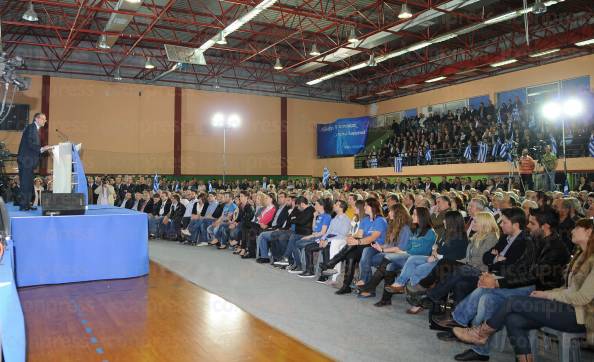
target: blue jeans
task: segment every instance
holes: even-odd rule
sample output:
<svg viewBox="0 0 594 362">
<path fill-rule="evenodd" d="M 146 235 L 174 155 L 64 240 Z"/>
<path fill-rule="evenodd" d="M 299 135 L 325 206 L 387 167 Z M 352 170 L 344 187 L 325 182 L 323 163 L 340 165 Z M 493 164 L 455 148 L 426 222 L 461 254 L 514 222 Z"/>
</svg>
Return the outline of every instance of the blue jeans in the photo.
<svg viewBox="0 0 594 362">
<path fill-rule="evenodd" d="M 190 231 L 191 235 L 189 239 L 193 242 L 197 242 L 199 232 L 202 222 L 205 219 L 198 219 L 194 220 L 191 220 L 188 226 L 188 231 Z"/>
<path fill-rule="evenodd" d="M 383 256 L 390 261 L 390 263 L 387 267 L 386 270 L 392 272 L 402 269 L 407 260 L 410 256 L 409 254 L 397 253 L 387 253 Z"/>
<path fill-rule="evenodd" d="M 208 228 L 213 224 L 215 220 L 213 219 L 202 219 L 202 220 L 198 229 L 195 241 L 198 242 L 207 242 L 208 236 Z"/>
<path fill-rule="evenodd" d="M 368 283 L 371 278 L 373 266 L 378 266 L 384 258 L 384 253 L 381 253 L 372 247 L 368 247 L 363 250 L 361 259 L 359 263 L 360 279 L 366 283 Z"/>
<path fill-rule="evenodd" d="M 512 296 L 518 296 L 529 295 L 535 289 L 534 286 L 528 286 L 526 287 L 509 289 L 503 288 L 477 288 L 457 305 L 452 315 L 453 319 L 459 324 L 463 326 L 477 325 L 488 319 L 497 312 L 497 308 L 508 298 Z"/>
<path fill-rule="evenodd" d="M 154 216 L 149 218 L 149 233 L 151 234 L 158 235 L 159 233 L 159 226 L 164 217 L 162 216 Z"/>
<path fill-rule="evenodd" d="M 420 255 L 413 255 L 408 258 L 399 276 L 395 282 L 403 286 L 409 282 L 413 286 L 417 285 L 421 280 L 431 273 L 431 272 L 436 265 L 438 261 L 431 262 L 427 262 L 428 256 Z"/>
<path fill-rule="evenodd" d="M 296 246 L 297 246 L 297 242 L 302 240 L 301 239 L 306 235 L 292 234 L 289 238 L 288 244 L 286 248 L 283 256 L 287 258 L 293 258 L 293 262 L 295 266 L 301 267 L 301 258 L 298 250 Z"/>
<path fill-rule="evenodd" d="M 260 258 L 268 258 L 269 254 L 269 245 L 270 239 L 272 235 L 275 231 L 265 231 L 261 233 L 257 237 L 256 241 L 257 245 L 258 253 L 256 256 Z"/>
<path fill-rule="evenodd" d="M 556 188 L 555 179 L 556 172 L 555 170 L 551 170 L 549 171 L 545 170 L 546 189 L 549 191 L 556 191 L 557 186 Z"/>
<path fill-rule="evenodd" d="M 215 234 L 215 238 L 222 244 L 220 245 L 225 245 L 228 243 L 230 235 L 231 230 L 228 223 L 222 223 L 218 228 Z"/>
</svg>

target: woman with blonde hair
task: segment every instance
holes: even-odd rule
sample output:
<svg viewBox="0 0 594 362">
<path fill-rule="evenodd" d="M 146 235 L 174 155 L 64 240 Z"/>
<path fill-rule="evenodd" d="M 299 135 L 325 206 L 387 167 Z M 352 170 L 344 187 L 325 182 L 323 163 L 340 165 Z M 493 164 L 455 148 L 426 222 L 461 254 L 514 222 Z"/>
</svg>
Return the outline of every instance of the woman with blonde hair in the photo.
<svg viewBox="0 0 594 362">
<path fill-rule="evenodd" d="M 427 297 L 435 303 L 443 303 L 452 290 L 454 293 L 454 300 L 458 302 L 475 289 L 481 273 L 488 270 L 487 266 L 483 263 L 483 255 L 497 244 L 499 236 L 499 228 L 492 214 L 488 212 L 478 212 L 475 216 L 471 227 L 475 234 L 471 237 L 467 247 L 466 257 L 453 264 L 449 264 L 450 269 L 445 273 L 441 270 L 442 276 L 436 285 L 427 292 Z M 423 280 L 421 285 L 427 285 L 427 281 Z"/>
</svg>

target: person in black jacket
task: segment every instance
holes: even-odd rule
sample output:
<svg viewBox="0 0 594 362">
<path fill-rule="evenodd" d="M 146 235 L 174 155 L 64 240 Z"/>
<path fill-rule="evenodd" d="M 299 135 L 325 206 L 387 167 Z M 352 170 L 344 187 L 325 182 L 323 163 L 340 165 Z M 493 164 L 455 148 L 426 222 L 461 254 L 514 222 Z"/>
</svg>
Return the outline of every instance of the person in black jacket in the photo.
<svg viewBox="0 0 594 362">
<path fill-rule="evenodd" d="M 180 196 L 177 194 L 173 194 L 171 200 L 171 205 L 169 213 L 164 217 L 161 223 L 160 234 L 159 236 L 170 240 L 181 240 L 181 229 L 183 216 L 185 212 L 185 207 L 180 201 Z"/>
<path fill-rule="evenodd" d="M 21 198 L 20 199 L 20 206 L 19 210 L 35 210 L 36 208 L 31 206 L 33 191 L 33 172 L 40 160 L 40 155 L 51 148 L 50 146 L 41 147 L 40 136 L 40 129 L 46 124 L 46 115 L 42 113 L 35 113 L 33 122 L 27 125 L 23 131 L 19 146 L 17 160 L 19 174 Z"/>
<path fill-rule="evenodd" d="M 272 258 L 273 266 L 281 268 L 286 268 L 282 265 L 274 264 L 276 262 L 280 261 L 287 247 L 288 241 L 295 227 L 290 221 L 297 218 L 302 211 L 296 205 L 297 196 L 292 195 L 287 202 L 289 210 L 289 214 L 284 223 L 280 225 L 278 229 L 272 232 L 268 241 Z"/>
<path fill-rule="evenodd" d="M 157 201 L 155 201 L 155 197 L 153 202 L 156 202 L 156 205 L 153 209 L 153 217 L 149 218 L 149 237 L 153 238 L 160 234 L 159 229 L 161 222 L 165 216 L 169 214 L 171 206 L 171 201 L 168 196 L 167 192 L 163 192 L 160 196 L 156 195 L 154 196 L 161 198 Z"/>
<path fill-rule="evenodd" d="M 284 252 L 283 257 L 280 261 L 275 262 L 276 265 L 285 266 L 289 266 L 288 270 L 297 273 L 297 270 L 300 274 L 303 271 L 300 267 L 300 261 L 290 260 L 292 256 L 293 250 L 295 247 L 295 242 L 305 236 L 312 234 L 313 219 L 315 210 L 313 206 L 309 205 L 308 200 L 303 196 L 299 196 L 296 200 L 296 205 L 301 212 L 295 216 L 290 221 L 293 226 L 294 224 L 294 229 L 289 238 L 288 244 Z"/>
<path fill-rule="evenodd" d="M 555 211 L 549 208 L 532 210 L 527 228 L 530 232 L 531 239 L 527 240 L 523 255 L 514 264 L 510 264 L 499 270 L 501 279 L 497 279 L 491 274 L 487 273 L 482 276 L 477 290 L 487 290 L 480 298 L 477 313 L 472 322 L 472 326 L 478 326 L 490 318 L 509 297 L 516 296 L 527 296 L 534 290 L 548 290 L 563 286 L 564 279 L 563 272 L 569 260 L 569 253 L 559 236 L 554 231 L 558 224 L 559 217 Z M 459 356 L 483 358 L 489 356 L 489 345 L 473 345 L 470 350 L 464 352 Z M 478 328 L 463 328 L 457 327 L 451 332 L 462 341 L 467 341 L 474 334 L 478 333 Z"/>
</svg>

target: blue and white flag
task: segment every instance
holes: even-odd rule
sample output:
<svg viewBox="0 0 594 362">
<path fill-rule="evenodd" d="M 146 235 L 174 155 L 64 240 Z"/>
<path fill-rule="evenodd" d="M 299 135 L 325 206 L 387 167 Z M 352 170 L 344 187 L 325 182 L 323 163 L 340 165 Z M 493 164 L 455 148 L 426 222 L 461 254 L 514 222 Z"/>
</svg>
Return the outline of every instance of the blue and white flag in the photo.
<svg viewBox="0 0 594 362">
<path fill-rule="evenodd" d="M 565 174 L 565 179 L 564 183 L 563 190 L 564 197 L 568 197 L 569 195 L 569 188 L 567 176 Z"/>
<path fill-rule="evenodd" d="M 499 148 L 501 147 L 501 143 L 499 139 L 498 138 L 496 142 L 493 146 L 492 152 L 491 154 L 493 158 L 496 158 L 499 153 Z"/>
<path fill-rule="evenodd" d="M 153 192 L 155 192 L 155 193 L 159 191 L 159 178 L 158 174 L 155 174 L 153 180 Z"/>
<path fill-rule="evenodd" d="M 497 113 L 497 123 L 500 124 L 502 123 L 501 113 L 501 109 L 498 109 L 496 113 Z"/>
<path fill-rule="evenodd" d="M 503 143 L 500 147 L 499 156 L 504 159 L 507 159 L 509 154 L 509 143 L 505 142 L 507 143 Z"/>
<path fill-rule="evenodd" d="M 214 191 L 213 187 L 212 186 L 211 181 L 209 181 L 208 184 L 208 191 L 209 193 Z"/>
<path fill-rule="evenodd" d="M 432 157 L 431 153 L 431 149 L 427 145 L 425 152 L 425 159 L 427 162 L 431 161 Z"/>
<path fill-rule="evenodd" d="M 472 151 L 471 146 L 472 145 L 468 144 L 464 152 L 464 158 L 468 159 L 466 160 L 471 160 L 472 156 Z"/>
<path fill-rule="evenodd" d="M 480 142 L 479 144 L 479 148 L 478 153 L 477 160 L 482 163 L 486 162 L 486 160 L 488 152 L 488 145 L 484 142 Z"/>
<path fill-rule="evenodd" d="M 588 147 L 589 149 L 589 153 L 591 157 L 594 157 L 594 135 L 591 135 Z"/>
<path fill-rule="evenodd" d="M 394 164 L 395 172 L 397 173 L 401 173 L 403 168 L 402 156 L 398 156 L 396 158 L 395 156 Z"/>
<path fill-rule="evenodd" d="M 82 193 L 84 196 L 84 201 L 86 206 L 88 199 L 88 192 L 86 176 L 82 162 L 80 158 L 79 149 L 80 151 L 80 144 L 78 145 L 72 145 L 72 159 L 74 170 L 75 175 L 76 173 L 76 185 L 75 189 L 77 193 Z"/>
<path fill-rule="evenodd" d="M 557 151 L 558 151 L 556 139 L 551 134 L 550 138 L 550 142 L 552 153 L 555 155 L 557 155 Z"/>
<path fill-rule="evenodd" d="M 519 122 L 520 120 L 520 113 L 517 107 L 514 107 L 513 111 L 512 109 L 512 120 L 515 122 Z"/>
<path fill-rule="evenodd" d="M 330 172 L 327 167 L 324 167 L 323 172 L 322 178 L 322 182 L 325 187 L 327 187 L 328 183 L 328 180 L 330 176 Z"/>
</svg>

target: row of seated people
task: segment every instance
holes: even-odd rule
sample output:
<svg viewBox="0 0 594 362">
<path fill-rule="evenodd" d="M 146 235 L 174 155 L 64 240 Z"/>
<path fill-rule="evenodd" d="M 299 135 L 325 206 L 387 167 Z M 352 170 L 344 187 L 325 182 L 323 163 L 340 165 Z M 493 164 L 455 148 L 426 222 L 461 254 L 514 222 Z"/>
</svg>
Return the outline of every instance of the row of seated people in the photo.
<svg viewBox="0 0 594 362">
<path fill-rule="evenodd" d="M 394 294 L 405 294 L 411 307 L 406 313 L 415 314 L 428 310 L 430 326 L 439 330 L 438 338 L 449 341 L 457 340 L 472 344 L 471 348 L 455 356 L 456 360 L 489 360 L 489 341 L 494 332 L 505 327 L 518 359 L 522 361 L 532 361 L 528 332 L 545 325 L 562 331 L 587 333 L 589 343 L 594 342 L 594 245 L 593 226 L 594 206 L 587 205 L 587 218 L 580 218 L 572 207 L 573 202 L 565 198 L 526 200 L 537 204 L 523 209 L 518 206 L 519 196 L 499 190 L 487 196 L 477 193 L 461 206 L 451 201 L 450 195 L 430 193 L 385 194 L 361 191 L 356 193 L 329 192 L 292 194 L 242 191 L 238 196 L 228 192 L 197 195 L 189 190 L 184 208 L 177 194 L 172 195 L 171 209 L 179 210 L 179 223 L 170 216 L 149 216 L 154 233 L 170 233 L 177 241 L 203 246 L 211 245 L 223 249 L 234 248 L 234 253 L 245 259 L 255 258 L 258 263 L 267 263 L 303 278 L 316 278 L 320 283 L 336 284 L 339 273 L 344 268 L 344 278 L 336 294 L 344 295 L 356 292 L 359 298 L 374 298 L 382 280 L 384 284 L 377 307 L 390 305 Z M 452 303 L 451 315 L 445 312 Z M 318 253 L 319 264 L 313 263 Z M 167 200 L 165 193 L 160 201 Z"/>
</svg>

